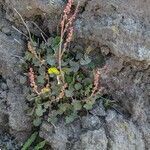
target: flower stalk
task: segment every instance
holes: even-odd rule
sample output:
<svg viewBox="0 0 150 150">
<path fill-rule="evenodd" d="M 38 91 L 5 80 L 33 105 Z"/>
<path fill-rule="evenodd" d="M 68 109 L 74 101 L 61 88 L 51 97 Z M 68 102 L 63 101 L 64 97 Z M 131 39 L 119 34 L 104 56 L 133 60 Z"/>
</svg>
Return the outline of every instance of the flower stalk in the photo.
<svg viewBox="0 0 150 150">
<path fill-rule="evenodd" d="M 64 10 L 64 12 L 61 23 L 60 26 L 61 24 L 61 30 L 60 41 L 58 55 L 58 65 L 60 72 L 62 80 L 63 85 L 65 83 L 64 78 L 64 74 L 62 70 L 62 59 L 63 55 L 65 52 L 69 43 L 71 42 L 73 35 L 73 23 L 76 17 L 78 11 L 79 3 L 78 4 L 76 8 L 76 9 L 72 15 L 71 12 L 71 8 L 73 4 L 73 0 L 68 0 L 68 2 Z"/>
</svg>

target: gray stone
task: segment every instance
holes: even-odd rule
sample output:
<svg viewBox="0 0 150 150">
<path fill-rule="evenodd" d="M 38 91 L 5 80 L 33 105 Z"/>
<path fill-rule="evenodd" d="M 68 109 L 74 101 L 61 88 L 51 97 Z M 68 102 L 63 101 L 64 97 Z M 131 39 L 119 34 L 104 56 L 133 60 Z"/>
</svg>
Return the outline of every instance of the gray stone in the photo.
<svg viewBox="0 0 150 150">
<path fill-rule="evenodd" d="M 67 150 L 68 147 L 66 146 L 71 145 L 71 143 L 78 140 L 80 136 L 81 129 L 80 128 L 80 123 L 79 121 L 75 121 L 75 122 L 69 125 L 66 125 L 64 121 L 61 121 L 55 125 L 57 126 L 55 127 L 49 123 L 46 123 L 46 122 L 42 124 L 41 128 L 40 133 L 39 132 L 40 137 L 44 138 L 51 146 L 54 150 Z"/>
<path fill-rule="evenodd" d="M 75 150 L 105 150 L 109 149 L 114 150 L 119 150 L 121 149 L 126 150 L 130 149 L 131 150 L 144 150 L 148 147 L 149 143 L 149 127 L 143 126 L 145 134 L 131 121 L 133 120 L 127 120 L 123 118 L 123 116 L 118 114 L 114 111 L 109 110 L 105 119 L 107 121 L 101 126 L 99 126 L 98 117 L 94 116 L 84 117 L 81 120 L 81 126 L 79 120 L 77 120 L 71 124 L 67 125 L 65 125 L 64 121 L 59 122 L 54 126 L 48 123 L 43 123 L 40 132 L 40 137 L 44 138 L 51 146 L 54 150 L 66 150 L 70 149 Z M 147 139 L 143 139 L 146 138 L 147 136 Z"/>
<path fill-rule="evenodd" d="M 111 52 L 120 57 L 125 58 L 129 58 L 130 60 L 145 61 L 150 64 L 150 47 L 149 43 L 150 35 L 149 29 L 150 30 L 149 20 L 150 22 L 149 0 L 121 0 L 117 1 L 111 0 L 91 0 L 86 3 L 85 9 L 80 16 L 80 17 L 76 22 L 76 28 L 78 32 L 78 37 L 91 40 L 97 42 L 101 45 L 106 45 L 110 48 Z"/>
<path fill-rule="evenodd" d="M 1 128 L 4 130 L 8 129 L 8 118 L 7 114 L 5 114 L 0 111 L 0 131 L 1 133 Z"/>
<path fill-rule="evenodd" d="M 113 120 L 116 116 L 116 112 L 111 110 L 109 110 L 108 112 L 107 110 L 107 115 L 105 119 L 106 119 L 107 122 L 109 122 Z"/>
<path fill-rule="evenodd" d="M 17 142 L 10 134 L 6 133 L 2 133 L 4 132 L 0 133 L 0 149 L 3 150 L 19 150 L 20 148 L 20 146 Z"/>
<path fill-rule="evenodd" d="M 143 140 L 142 134 L 138 128 L 130 121 L 127 121 L 122 118 L 122 116 L 118 115 L 114 112 L 109 110 L 108 115 L 106 118 L 107 126 L 110 139 L 109 140 L 110 148 L 113 150 L 121 150 L 119 149 L 126 150 L 145 150 L 145 144 Z"/>
<path fill-rule="evenodd" d="M 14 9 L 18 9 L 16 10 L 23 16 L 21 17 L 25 17 L 29 18 L 35 16 L 42 15 L 40 16 L 44 15 L 43 16 L 47 14 L 49 15 L 51 14 L 58 13 L 58 11 L 63 10 L 59 8 L 63 8 L 63 4 L 64 4 L 62 0 L 33 0 L 29 1 L 29 0 L 20 1 L 16 2 L 15 0 L 5 0 L 5 3 L 8 8 L 7 9 L 9 14 L 9 9 L 14 12 L 15 17 L 17 17 L 17 15 L 14 10 Z M 11 13 L 10 15 L 12 15 Z"/>
<path fill-rule="evenodd" d="M 150 62 L 150 28 L 149 24 L 150 18 L 149 0 L 81 0 L 81 10 L 78 18 L 75 23 L 75 32 L 79 43 L 81 43 L 81 47 L 88 47 L 90 43 L 94 43 L 98 49 L 100 49 L 104 55 L 107 55 L 106 62 L 108 69 L 107 74 L 103 72 L 101 74 L 101 79 L 105 89 L 105 94 L 111 95 L 111 98 L 120 102 L 125 112 L 131 114 L 131 118 L 125 119 L 114 111 L 110 111 L 106 112 L 101 102 L 96 104 L 94 108 L 90 112 L 90 117 L 83 117 L 81 121 L 77 120 L 78 121 L 72 124 L 66 126 L 64 122 L 59 122 L 55 128 L 51 125 L 43 122 L 40 132 L 40 136 L 48 141 L 48 142 L 54 150 L 66 150 L 70 149 L 77 150 L 79 149 L 84 150 L 103 150 L 107 149 L 118 150 L 122 149 L 125 150 L 142 150 L 149 149 L 150 145 L 150 115 L 149 92 L 150 79 L 149 74 L 150 70 L 149 66 Z M 21 59 L 22 51 L 24 48 L 24 42 L 20 40 L 20 36 L 11 30 L 11 36 L 7 36 L 0 32 L 0 74 L 7 80 L 7 90 L 4 88 L 0 89 L 3 98 L 0 102 L 0 124 L 4 125 L 8 123 L 14 134 L 24 137 L 30 128 L 29 118 L 25 116 L 26 105 L 23 96 L 22 87 L 19 83 L 19 78 L 20 68 L 18 67 L 18 63 Z M 22 1 L 8 0 L 3 1 L 1 0 L 0 1 L 6 11 L 6 17 L 18 26 L 22 26 L 22 22 L 19 16 L 14 9 L 15 8 L 25 20 L 31 32 L 39 36 L 41 31 L 33 26 L 33 20 L 43 30 L 49 28 L 50 33 L 56 30 L 56 27 L 60 18 L 64 3 L 60 0 L 51 1 L 45 0 L 26 0 Z M 2 19 L 5 13 L 0 13 L 0 31 L 9 34 L 8 31 L 2 30 L 5 26 L 10 27 L 11 25 L 4 19 Z M 98 117 L 102 117 L 105 118 L 106 122 L 103 127 L 100 125 Z M 6 94 L 2 93 L 5 89 L 7 92 Z M 3 118 L 8 117 L 8 121 Z M 7 103 L 2 103 L 7 100 Z M 24 31 L 26 29 L 20 28 Z"/>
<path fill-rule="evenodd" d="M 101 125 L 103 124 L 97 116 L 89 115 L 82 117 L 81 121 L 82 123 L 82 128 L 85 129 L 92 130 L 100 128 Z"/>
<path fill-rule="evenodd" d="M 6 35 L 10 35 L 11 34 L 11 30 L 9 28 L 5 27 L 3 27 L 2 30 L 2 32 L 6 34 Z"/>
<path fill-rule="evenodd" d="M 7 95 L 6 91 L 2 91 L 2 93 L 0 90 L 0 99 L 2 99 L 6 100 L 7 96 Z"/>
<path fill-rule="evenodd" d="M 124 1 L 123 0 L 117 1 L 111 0 L 91 0 L 89 1 L 81 0 L 80 4 L 84 9 L 79 18 L 76 22 L 76 26 L 77 36 L 81 38 L 99 43 L 101 46 L 105 45 L 109 47 L 110 51 L 119 57 L 123 57 L 125 59 L 129 58 L 130 60 L 145 61 L 150 64 L 150 47 L 149 43 L 150 35 L 149 29 L 150 31 L 149 20 L 150 20 L 149 2 L 148 0 L 131 0 L 133 1 L 128 0 Z M 32 21 L 35 21 L 42 28 L 47 26 L 50 30 L 50 32 L 54 30 L 54 26 L 57 26 L 60 15 L 63 9 L 64 3 L 62 0 L 53 1 L 43 0 L 45 1 L 37 0 L 28 0 L 20 1 L 10 0 L 6 0 L 4 6 L 7 11 L 7 15 L 10 20 L 17 22 L 17 19 L 20 18 L 14 10 L 15 7 L 24 19 L 25 17 L 28 21 L 30 27 L 31 32 L 34 27 L 33 26 Z M 42 24 L 36 21 L 36 16 L 39 16 L 43 19 Z"/>
<path fill-rule="evenodd" d="M 147 147 L 144 147 L 148 150 L 150 147 L 150 123 L 145 123 L 141 126 L 140 127 L 140 128 L 143 134 L 143 138 L 145 141 L 145 146 Z"/>
<path fill-rule="evenodd" d="M 21 58 L 22 53 L 24 49 L 24 43 L 18 36 L 18 40 L 15 35 L 10 37 L 11 36 L 6 36 L 4 33 L 0 32 L 0 56 L 1 54 L 0 61 L 0 73 L 5 80 L 8 81 L 7 88 L 8 86 L 8 90 L 3 92 L 6 95 L 3 94 L 3 99 L 5 95 L 5 97 L 6 98 L 2 100 L 4 100 L 6 104 L 4 104 L 7 109 L 5 111 L 8 116 L 8 123 L 10 128 L 12 132 L 24 132 L 24 137 L 22 136 L 17 138 L 21 141 L 25 136 L 26 133 L 26 135 L 30 132 L 31 128 L 31 122 L 30 118 L 26 116 L 25 111 L 27 108 L 27 104 L 26 104 L 24 96 L 22 92 L 22 88 L 17 77 L 20 73 L 21 72 L 21 68 L 19 67 L 20 63 L 19 58 Z M 4 86 L 3 91 L 5 88 Z M 7 91 L 7 95 L 6 93 Z"/>
<path fill-rule="evenodd" d="M 101 129 L 92 131 L 88 131 L 87 133 L 81 135 L 81 149 L 84 150 L 107 150 L 108 138 L 107 140 L 106 134 L 104 129 L 103 128 Z"/>
<path fill-rule="evenodd" d="M 19 13 L 25 21 L 27 25 L 30 30 L 30 32 L 34 33 L 36 35 L 40 36 L 42 32 L 40 31 L 43 30 L 46 34 L 48 27 L 50 30 L 50 32 L 54 32 L 58 23 L 60 19 L 61 13 L 63 11 L 64 3 L 62 0 L 26 0 L 22 1 L 10 0 L 6 0 L 4 5 L 5 9 L 7 12 L 6 16 L 8 20 L 12 21 L 16 23 L 17 27 L 25 33 L 27 33 L 27 32 L 26 28 L 22 26 L 23 22 L 22 23 L 20 16 L 17 14 Z M 42 30 L 39 30 L 39 26 L 40 28 Z M 15 10 L 16 8 L 17 12 Z"/>
<path fill-rule="evenodd" d="M 1 89 L 3 90 L 7 90 L 7 86 L 6 83 L 1 83 Z"/>
<path fill-rule="evenodd" d="M 91 114 L 102 117 L 106 116 L 106 112 L 104 107 L 103 104 L 103 100 L 100 99 L 96 104 L 92 110 L 90 112 Z"/>
<path fill-rule="evenodd" d="M 105 87 L 107 89 L 106 92 L 108 95 L 112 95 L 113 99 L 118 101 L 121 102 L 122 106 L 121 106 L 127 113 L 131 114 L 132 118 L 139 123 L 149 122 L 150 117 L 149 119 L 148 115 L 150 111 L 149 102 L 149 82 L 150 80 L 149 75 L 150 69 L 147 65 L 135 62 L 129 63 L 123 63 L 122 60 L 116 57 L 111 57 L 111 58 L 107 60 L 108 72 L 109 73 L 102 73 L 101 76 L 102 79 Z"/>
<path fill-rule="evenodd" d="M 72 149 L 73 150 L 82 150 L 81 143 L 81 141 L 78 141 L 74 143 Z"/>
</svg>

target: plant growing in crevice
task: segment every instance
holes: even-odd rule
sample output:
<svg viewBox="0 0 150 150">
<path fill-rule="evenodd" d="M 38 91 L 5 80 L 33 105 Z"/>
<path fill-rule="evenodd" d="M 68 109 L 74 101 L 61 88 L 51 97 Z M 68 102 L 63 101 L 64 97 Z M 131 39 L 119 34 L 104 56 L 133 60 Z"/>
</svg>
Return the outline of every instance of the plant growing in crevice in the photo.
<svg viewBox="0 0 150 150">
<path fill-rule="evenodd" d="M 38 136 L 38 132 L 34 132 L 27 140 L 22 147 L 21 150 L 30 150 L 28 149 L 36 150 L 40 150 L 44 148 L 46 144 L 46 143 L 45 139 L 44 141 L 42 140 L 41 142 L 41 140 Z M 34 145 L 36 146 L 33 146 Z"/>
<path fill-rule="evenodd" d="M 78 117 L 79 113 L 83 111 L 92 109 L 95 102 L 99 97 L 103 88 L 100 83 L 101 73 L 101 69 L 93 68 L 92 61 L 87 53 L 83 53 L 74 49 L 69 51 L 69 44 L 72 40 L 73 36 L 73 23 L 77 14 L 79 3 L 72 14 L 72 8 L 73 0 L 68 0 L 67 6 L 65 7 L 63 16 L 60 24 L 61 30 L 60 36 L 50 37 L 46 42 L 44 41 L 38 46 L 36 42 L 28 42 L 28 49 L 25 54 L 25 58 L 26 62 L 25 67 L 28 72 L 29 79 L 30 93 L 27 98 L 31 107 L 29 111 L 30 115 L 34 116 L 34 120 L 33 122 L 35 126 L 39 126 L 43 119 L 48 121 L 54 124 L 60 116 L 64 116 L 67 124 L 71 122 Z"/>
</svg>

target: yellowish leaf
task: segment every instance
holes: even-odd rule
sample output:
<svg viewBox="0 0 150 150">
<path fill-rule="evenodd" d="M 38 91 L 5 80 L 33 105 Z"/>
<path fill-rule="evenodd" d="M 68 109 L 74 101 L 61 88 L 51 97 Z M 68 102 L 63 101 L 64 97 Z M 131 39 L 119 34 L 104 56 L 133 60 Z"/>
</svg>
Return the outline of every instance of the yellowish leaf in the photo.
<svg viewBox="0 0 150 150">
<path fill-rule="evenodd" d="M 48 69 L 48 73 L 51 74 L 59 75 L 60 73 L 60 72 L 56 67 L 52 67 Z"/>
<path fill-rule="evenodd" d="M 42 93 L 44 94 L 45 93 L 49 92 L 51 90 L 47 87 L 46 87 L 42 89 L 41 92 Z"/>
</svg>

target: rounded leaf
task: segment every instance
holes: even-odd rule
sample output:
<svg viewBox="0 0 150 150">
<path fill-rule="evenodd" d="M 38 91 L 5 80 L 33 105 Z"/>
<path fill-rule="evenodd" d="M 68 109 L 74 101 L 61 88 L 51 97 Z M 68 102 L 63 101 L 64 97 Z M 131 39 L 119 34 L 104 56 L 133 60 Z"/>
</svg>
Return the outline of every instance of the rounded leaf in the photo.
<svg viewBox="0 0 150 150">
<path fill-rule="evenodd" d="M 48 73 L 51 74 L 59 75 L 60 73 L 60 72 L 56 67 L 52 67 L 48 69 Z"/>
</svg>

